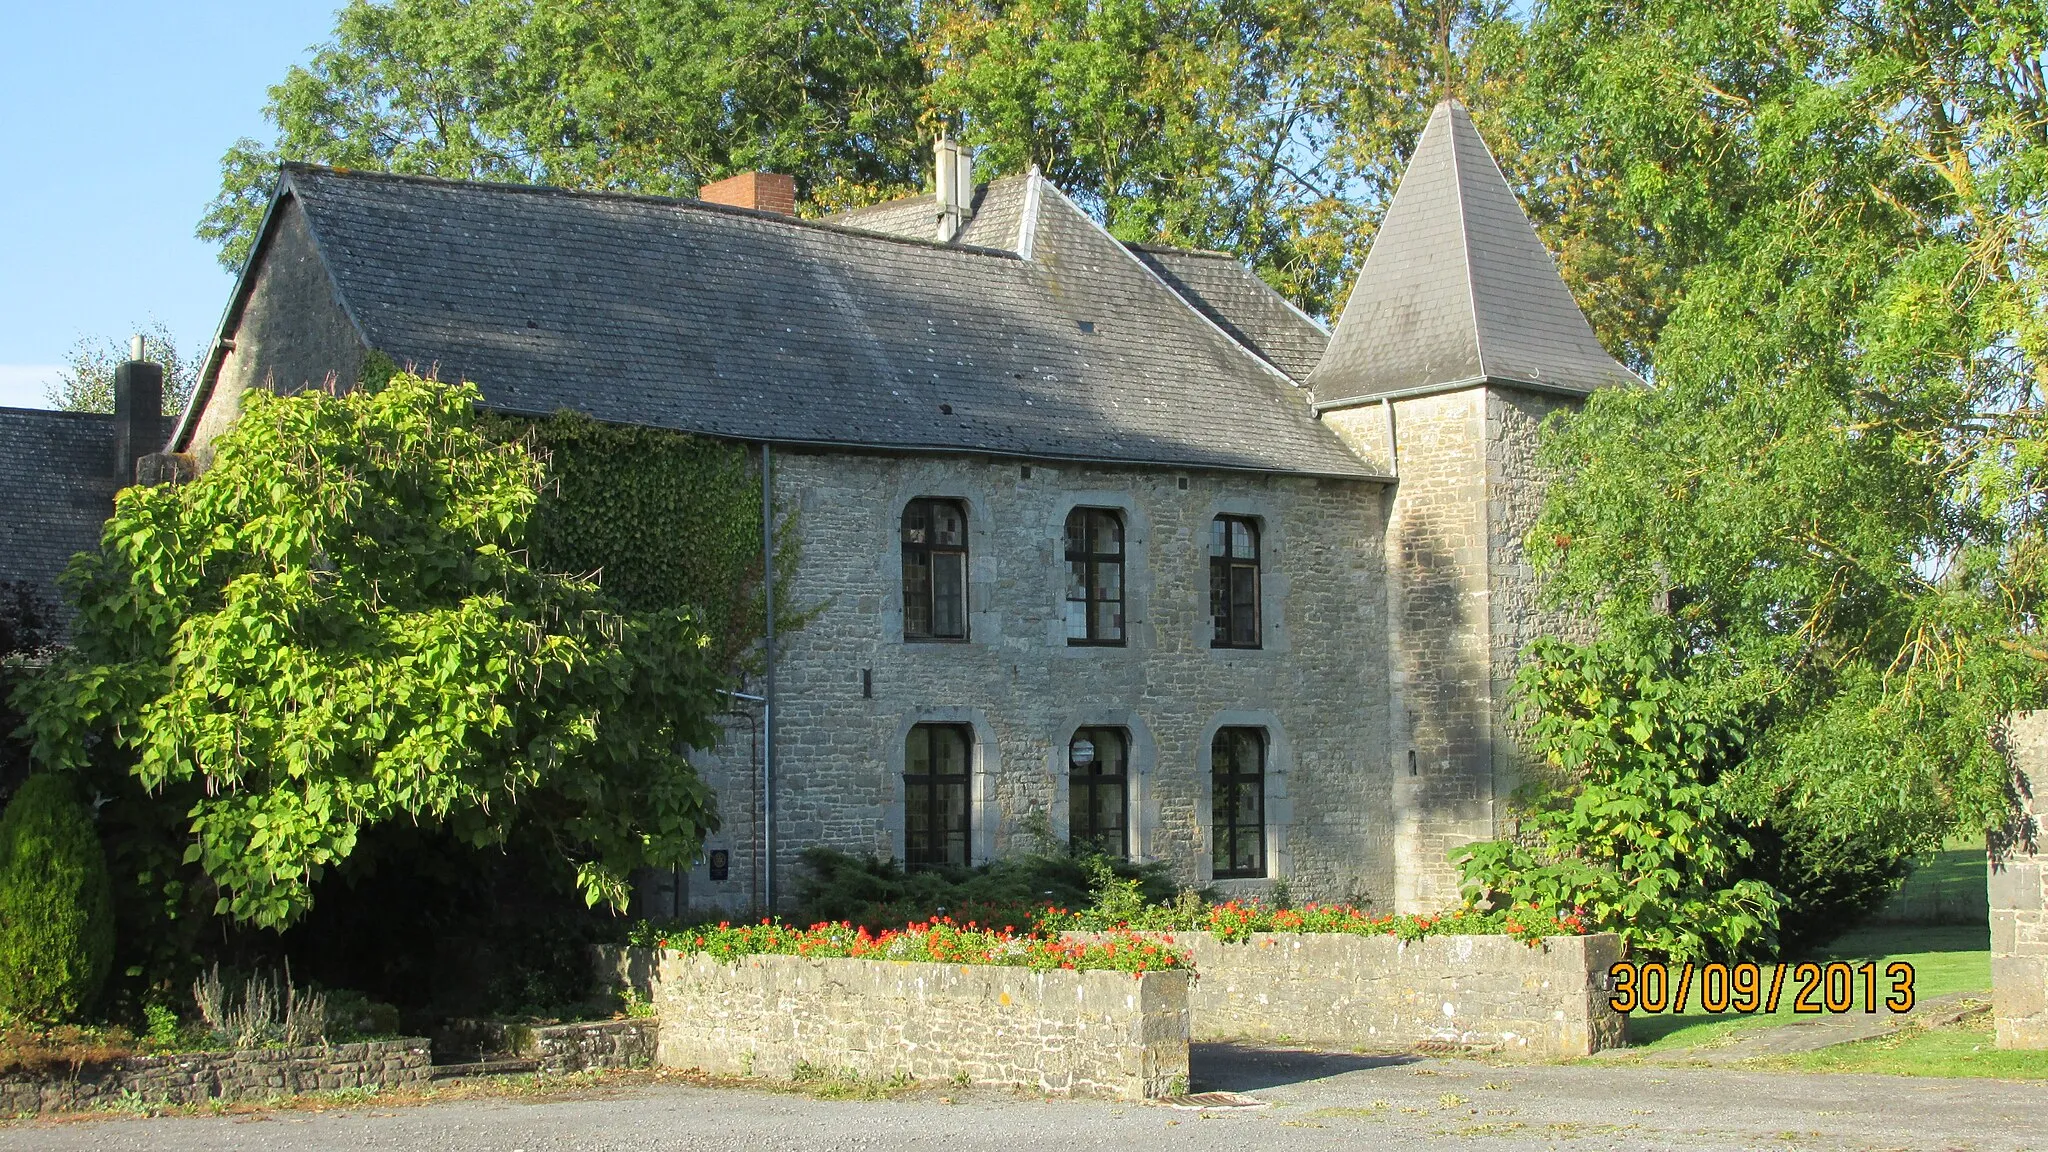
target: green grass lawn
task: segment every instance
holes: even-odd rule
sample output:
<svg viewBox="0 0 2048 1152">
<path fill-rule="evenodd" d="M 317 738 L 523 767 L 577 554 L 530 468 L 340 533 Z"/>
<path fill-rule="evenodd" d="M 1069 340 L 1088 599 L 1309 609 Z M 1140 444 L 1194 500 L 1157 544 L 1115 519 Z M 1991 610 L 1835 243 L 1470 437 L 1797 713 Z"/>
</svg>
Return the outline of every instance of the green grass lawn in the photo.
<svg viewBox="0 0 2048 1152">
<path fill-rule="evenodd" d="M 1869 924 L 1988 924 L 1988 908 L 1986 900 L 1986 858 L 1982 838 L 1952 838 L 1932 860 L 1917 867 L 1908 877 L 1899 891 L 1871 916 Z"/>
<path fill-rule="evenodd" d="M 1987 926 L 1949 925 L 1927 926 L 1877 925 L 1847 934 L 1811 958 L 1820 961 L 1878 962 L 1880 973 L 1894 960 L 1914 965 L 1916 999 L 1922 1001 L 1955 992 L 1981 992 L 1988 996 L 1990 990 L 1989 939 Z M 1775 1014 L 1707 1014 L 1699 1009 L 1696 979 L 1688 1013 L 1632 1014 L 1629 1024 L 1631 1047 L 1650 1053 L 1710 1044 L 1742 1029 L 1793 1023 L 1804 1018 L 1791 1011 L 1795 986 L 1788 971 L 1787 984 Z M 1879 993 L 1884 996 L 1889 988 L 1880 980 Z"/>
<path fill-rule="evenodd" d="M 1896 960 L 1914 965 L 1916 998 L 1921 1001 L 1955 992 L 1990 992 L 1986 874 L 1982 840 L 1965 838 L 1948 841 L 1932 860 L 1916 868 L 1899 890 L 1863 927 L 1844 936 L 1815 955 L 1795 960 L 1878 962 L 1880 969 Z M 1637 1011 L 1630 1018 L 1631 1047 L 1651 1053 L 1710 1044 L 1740 1030 L 1792 1023 L 1802 1018 L 1792 1011 L 1794 986 L 1787 972 L 1788 987 L 1775 1014 L 1711 1015 L 1699 1010 L 1696 988 L 1688 1012 L 1651 1015 Z M 1943 1033 L 1916 1034 L 1912 1044 L 1935 1043 L 1917 1038 Z"/>
<path fill-rule="evenodd" d="M 1994 1032 L 1977 1017 L 1976 1021 L 1941 1029 L 1904 1029 L 1896 1035 L 1821 1049 L 1816 1051 L 1748 1062 L 1743 1065 L 1793 1071 L 1879 1074 L 1948 1077 L 1987 1077 L 2007 1079 L 2048 1080 L 2048 1051 L 1996 1049 Z"/>
</svg>

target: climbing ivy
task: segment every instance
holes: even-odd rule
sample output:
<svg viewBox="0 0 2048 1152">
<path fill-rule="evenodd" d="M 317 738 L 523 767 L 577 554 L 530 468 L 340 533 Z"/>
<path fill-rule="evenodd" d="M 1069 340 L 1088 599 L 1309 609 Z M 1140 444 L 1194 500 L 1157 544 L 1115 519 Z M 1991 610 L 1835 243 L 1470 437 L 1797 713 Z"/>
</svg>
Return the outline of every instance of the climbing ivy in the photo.
<svg viewBox="0 0 2048 1152">
<path fill-rule="evenodd" d="M 762 633 L 760 485 L 747 446 L 663 429 L 606 424 L 567 409 L 545 418 L 493 417 L 490 433 L 504 440 L 522 440 L 547 466 L 548 481 L 530 528 L 528 542 L 534 563 L 543 570 L 589 573 L 614 605 L 631 612 L 689 608 L 714 639 L 718 657 L 730 665 L 745 664 Z M 793 534 L 782 533 L 779 553 L 788 558 Z"/>
<path fill-rule="evenodd" d="M 547 467 L 547 481 L 529 528 L 527 545 L 533 565 L 545 571 L 591 574 L 606 598 L 623 611 L 688 610 L 714 640 L 714 657 L 722 667 L 758 672 L 758 644 L 763 634 L 760 483 L 747 445 L 658 428 L 608 424 L 566 408 L 546 417 L 489 414 L 479 427 L 500 442 L 520 442 Z M 805 618 L 782 593 L 799 555 L 792 519 L 777 523 L 777 631 L 799 628 Z M 401 369 L 385 352 L 367 353 L 358 376 L 361 385 L 378 388 Z"/>
</svg>

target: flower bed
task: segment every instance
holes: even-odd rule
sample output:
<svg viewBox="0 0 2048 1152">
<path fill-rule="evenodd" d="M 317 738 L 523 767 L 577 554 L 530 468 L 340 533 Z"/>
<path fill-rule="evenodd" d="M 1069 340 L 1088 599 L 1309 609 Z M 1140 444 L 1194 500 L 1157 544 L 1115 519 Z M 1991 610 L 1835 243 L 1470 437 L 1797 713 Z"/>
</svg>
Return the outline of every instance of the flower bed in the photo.
<svg viewBox="0 0 2048 1152">
<path fill-rule="evenodd" d="M 1077 912 L 1049 908 L 1037 923 L 1044 932 L 1204 932 L 1223 942 L 1243 942 L 1260 933 L 1297 933 L 1390 936 L 1403 941 L 1416 941 L 1431 937 L 1503 935 L 1530 945 L 1547 938 L 1584 935 L 1584 921 L 1578 910 L 1546 910 L 1525 904 L 1491 912 L 1468 906 L 1433 915 L 1380 915 L 1351 905 L 1309 903 L 1297 908 L 1278 908 L 1259 902 L 1232 901 L 1220 904 L 1145 905 L 1123 908 L 1101 906 Z"/>
<path fill-rule="evenodd" d="M 687 953 L 701 953 L 726 963 L 745 956 L 770 955 L 1021 967 L 1035 970 L 1114 971 L 1137 973 L 1183 969 L 1191 966 L 1185 949 L 1176 946 L 1171 936 L 1154 939 L 1119 930 L 1085 940 L 1070 940 L 1057 935 L 1017 934 L 939 918 L 877 933 L 845 923 L 827 923 L 800 928 L 768 920 L 754 924 L 636 930 L 634 944 Z"/>
</svg>

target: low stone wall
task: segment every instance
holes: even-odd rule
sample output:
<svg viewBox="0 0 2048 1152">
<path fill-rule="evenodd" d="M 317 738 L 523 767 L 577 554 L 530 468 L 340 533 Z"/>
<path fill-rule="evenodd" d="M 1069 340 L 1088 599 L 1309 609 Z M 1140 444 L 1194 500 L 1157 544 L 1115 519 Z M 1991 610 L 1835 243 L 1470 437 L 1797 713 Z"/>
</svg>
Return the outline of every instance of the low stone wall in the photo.
<svg viewBox="0 0 2048 1152">
<path fill-rule="evenodd" d="M 1607 971 L 1622 955 L 1618 936 L 1549 937 L 1533 946 L 1502 936 L 1440 936 L 1407 943 L 1389 936 L 1300 933 L 1259 934 L 1244 943 L 1223 943 L 1204 931 L 1174 934 L 1175 944 L 1191 949 L 1198 977 L 1190 1001 L 1195 1041 L 1255 1039 L 1350 1051 L 1405 1050 L 1433 1042 L 1494 1051 L 1514 1058 L 1562 1060 L 1625 1044 L 1625 1018 L 1608 1007 Z"/>
<path fill-rule="evenodd" d="M 533 1027 L 518 1054 L 538 1058 L 542 1075 L 556 1075 L 584 1071 L 649 1067 L 654 1060 L 658 1038 L 658 1021 L 652 1017 Z"/>
<path fill-rule="evenodd" d="M 2048 1049 L 2048 710 L 2013 715 L 2007 722 L 2005 736 L 2023 809 L 2000 838 L 2006 842 L 2003 857 L 1990 860 L 1988 882 L 1993 1009 L 1998 1047 Z"/>
<path fill-rule="evenodd" d="M 542 1025 L 513 1021 L 466 1019 L 451 1020 L 433 1038 L 434 1053 L 442 1061 L 480 1061 L 496 1058 L 527 1058 L 539 1061 L 537 1071 L 545 1076 L 604 1069 L 645 1068 L 652 1064 L 656 1039 L 656 1019 L 649 1017 Z"/>
<path fill-rule="evenodd" d="M 429 1043 L 421 1037 L 326 1046 L 135 1056 L 38 1077 L 16 1075 L 0 1079 L 0 1116 L 80 1109 L 134 1101 L 150 1104 L 187 1105 L 213 1100 L 263 1099 L 313 1091 L 373 1088 L 385 1090 L 426 1085 L 432 1076 Z"/>
<path fill-rule="evenodd" d="M 702 954 L 655 954 L 637 949 L 612 953 L 609 970 L 652 1001 L 660 1015 L 657 1063 L 711 1074 L 791 1078 L 807 1067 L 871 1078 L 954 1079 L 1048 1093 L 1143 1099 L 1185 1091 L 1188 1073 L 1189 975 L 1183 972 L 1037 971 L 1016 967 L 762 956 L 725 964 Z"/>
</svg>

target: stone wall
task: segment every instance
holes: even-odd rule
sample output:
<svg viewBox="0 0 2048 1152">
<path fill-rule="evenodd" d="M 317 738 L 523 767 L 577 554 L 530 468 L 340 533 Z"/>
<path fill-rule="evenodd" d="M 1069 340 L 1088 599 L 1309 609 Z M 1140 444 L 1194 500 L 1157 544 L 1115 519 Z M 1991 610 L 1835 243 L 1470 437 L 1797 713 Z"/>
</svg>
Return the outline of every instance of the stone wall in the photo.
<svg viewBox="0 0 2048 1152">
<path fill-rule="evenodd" d="M 444 1060 L 479 1061 L 511 1057 L 537 1059 L 540 1074 L 557 1075 L 591 1070 L 648 1067 L 652 1062 L 656 1036 L 656 1020 L 648 1017 L 542 1025 L 496 1020 L 460 1019 L 448 1022 L 433 1038 L 433 1050 Z M 616 949 L 598 949 L 598 972 L 600 979 L 613 985 L 626 982 L 617 967 Z"/>
<path fill-rule="evenodd" d="M 1268 735 L 1268 877 L 1285 877 L 1298 896 L 1389 902 L 1394 882 L 1386 725 L 1386 615 L 1381 565 L 1382 487 L 1373 482 L 937 457 L 777 450 L 777 506 L 794 516 L 802 556 L 787 596 L 812 617 L 779 646 L 776 733 L 776 893 L 786 901 L 799 849 L 818 843 L 857 853 L 903 856 L 901 777 L 906 734 L 918 722 L 969 724 L 975 735 L 973 842 L 976 861 L 1029 849 L 1034 813 L 1062 840 L 1067 828 L 1066 749 L 1077 727 L 1106 724 L 1130 731 L 1134 842 L 1138 855 L 1170 862 L 1183 882 L 1209 883 L 1209 748 L 1219 725 L 1260 726 Z M 907 501 L 922 496 L 958 498 L 969 508 L 969 639 L 963 643 L 907 643 L 902 639 L 900 515 Z M 1126 646 L 1070 647 L 1064 637 L 1062 526 L 1074 506 L 1116 507 L 1126 519 Z M 703 860 L 686 876 L 689 900 L 700 907 L 747 908 L 758 886 L 752 733 L 741 724 L 720 749 L 699 759 L 727 822 L 706 848 L 730 853 L 727 878 L 713 881 Z M 1262 526 L 1262 648 L 1253 651 L 1212 648 L 1207 533 L 1221 513 L 1255 516 Z M 1231 881 L 1222 887 L 1258 890 L 1271 881 Z"/>
<path fill-rule="evenodd" d="M 807 1067 L 871 1079 L 955 1080 L 1053 1094 L 1145 1099 L 1187 1090 L 1190 976 L 1185 972 L 1039 971 L 1013 967 L 765 956 L 724 963 L 702 954 L 667 954 L 656 961 L 644 953 L 624 966 L 637 965 L 660 1015 L 657 1063 L 719 1075 L 790 1078 Z"/>
<path fill-rule="evenodd" d="M 1440 936 L 1407 943 L 1389 936 L 1300 933 L 1259 934 L 1244 943 L 1222 943 L 1207 933 L 1180 933 L 1174 943 L 1191 949 L 1199 977 L 1190 998 L 1193 1039 L 1282 1041 L 1341 1051 L 1407 1050 L 1428 1042 L 1489 1050 L 1510 1058 L 1546 1060 L 1578 1057 L 1625 1044 L 1625 1018 L 1609 1007 L 1604 978 L 1622 953 L 1618 936 L 1554 937 L 1532 946 L 1504 936 Z"/>
<path fill-rule="evenodd" d="M 586 1071 L 649 1067 L 653 1061 L 658 1039 L 658 1021 L 652 1017 L 535 1027 L 530 1030 L 528 1043 L 518 1053 L 538 1058 L 542 1075 L 558 1075 Z"/>
<path fill-rule="evenodd" d="M 267 387 L 286 392 L 323 384 L 331 374 L 343 388 L 355 385 L 365 353 L 361 339 L 337 298 L 305 217 L 294 199 L 278 205 L 279 218 L 249 297 L 224 333 L 234 343 L 224 356 L 213 387 L 193 427 L 188 449 L 203 461 L 210 460 L 210 444 L 237 414 L 241 394 L 251 387 Z"/>
<path fill-rule="evenodd" d="M 131 1057 L 42 1077 L 0 1077 L 0 1117 L 130 1103 L 189 1105 L 214 1100 L 266 1099 L 306 1092 L 372 1088 L 385 1090 L 426 1085 L 432 1075 L 429 1045 L 424 1039 L 413 1038 L 297 1048 L 241 1050 Z"/>
<path fill-rule="evenodd" d="M 1541 634 L 1573 634 L 1581 627 L 1568 617 L 1539 607 L 1535 577 L 1523 553 L 1522 542 L 1541 509 L 1546 479 L 1535 462 L 1540 421 L 1570 400 L 1486 385 L 1330 411 L 1322 418 L 1359 457 L 1396 475 L 1385 538 L 1390 670 L 1390 775 L 1397 843 L 1394 909 L 1405 912 L 1435 911 L 1460 899 L 1459 878 L 1448 857 L 1463 844 L 1497 835 L 1504 802 L 1523 777 L 1524 758 L 1509 718 L 1509 692 L 1523 646 Z"/>
<path fill-rule="evenodd" d="M 1988 893 L 1990 906 L 1993 1009 L 1998 1047 L 2048 1049 L 2048 711 L 2036 711 L 2013 716 L 2007 723 L 2005 736 L 2024 813 L 2007 835 L 2011 848 L 1989 864 Z"/>
</svg>

